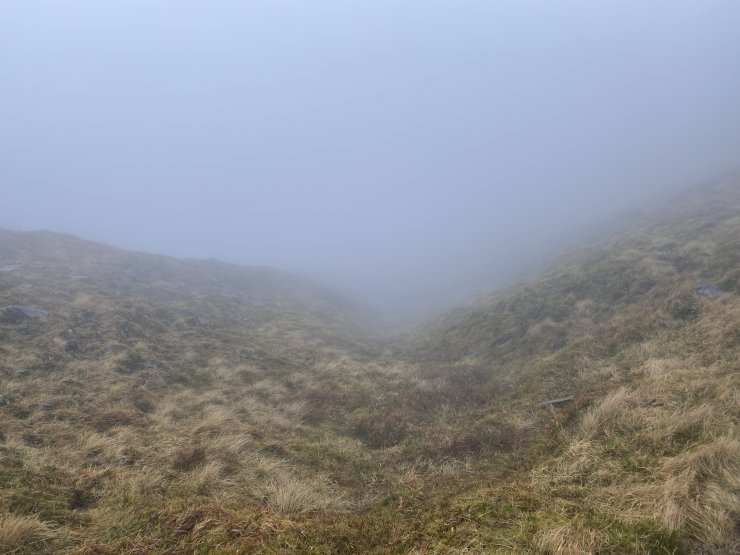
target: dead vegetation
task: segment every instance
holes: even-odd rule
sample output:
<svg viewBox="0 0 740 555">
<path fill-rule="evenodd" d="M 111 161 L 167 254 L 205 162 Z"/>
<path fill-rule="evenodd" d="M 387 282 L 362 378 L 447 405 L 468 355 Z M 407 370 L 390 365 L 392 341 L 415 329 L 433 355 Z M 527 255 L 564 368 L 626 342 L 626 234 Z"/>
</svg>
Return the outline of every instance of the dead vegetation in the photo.
<svg viewBox="0 0 740 555">
<path fill-rule="evenodd" d="M 35 516 L 20 516 L 10 514 L 0 517 L 0 547 L 4 553 L 41 552 L 56 534 L 52 527 Z"/>
<path fill-rule="evenodd" d="M 34 305 L 50 310 L 45 319 L 0 324 L 0 550 L 7 553 L 348 552 L 475 553 L 737 553 L 740 519 L 740 360 L 740 216 L 740 190 L 733 181 L 680 200 L 659 217 L 595 249 L 574 254 L 538 280 L 442 316 L 409 344 L 380 345 L 351 325 L 352 315 L 316 288 L 277 273 L 131 254 L 51 234 L 0 233 L 0 260 L 20 261 L 18 268 L 0 275 L 0 305 Z M 714 283 L 722 293 L 705 297 L 696 287 Z M 573 396 L 569 403 L 541 403 Z"/>
</svg>

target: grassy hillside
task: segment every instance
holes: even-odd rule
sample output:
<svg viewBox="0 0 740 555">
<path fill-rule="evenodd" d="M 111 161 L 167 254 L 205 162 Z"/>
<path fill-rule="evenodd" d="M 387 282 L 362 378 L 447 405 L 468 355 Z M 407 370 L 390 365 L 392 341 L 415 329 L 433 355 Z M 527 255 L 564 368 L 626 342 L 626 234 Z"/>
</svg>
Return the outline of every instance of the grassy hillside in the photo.
<svg viewBox="0 0 740 555">
<path fill-rule="evenodd" d="M 737 433 L 740 408 L 740 183 L 734 178 L 699 187 L 645 217 L 628 231 L 606 242 L 572 254 L 539 279 L 444 315 L 426 328 L 415 355 L 481 370 L 480 383 L 509 390 L 503 405 L 522 420 L 536 401 L 574 396 L 572 403 L 538 410 L 549 413 L 552 425 L 547 449 L 538 449 L 527 465 L 521 464 L 516 481 L 473 493 L 474 502 L 491 527 L 503 524 L 494 517 L 503 491 L 535 505 L 532 515 L 518 514 L 505 523 L 520 533 L 529 521 L 532 540 L 524 546 L 503 533 L 500 541 L 512 548 L 557 553 L 693 552 L 726 554 L 740 549 L 740 445 Z M 485 407 L 491 414 L 501 410 L 502 401 Z"/>
<path fill-rule="evenodd" d="M 305 507 L 344 507 L 348 501 L 335 493 L 336 486 L 323 473 L 286 460 L 293 451 L 306 458 L 324 450 L 324 444 L 342 449 L 333 433 L 301 425 L 307 408 L 298 394 L 304 382 L 335 374 L 354 357 L 364 360 L 373 353 L 353 330 L 356 308 L 300 279 L 268 269 L 239 268 L 216 262 L 185 261 L 127 252 L 54 234 L 1 232 L 0 245 L 0 307 L 25 306 L 49 311 L 44 317 L 27 317 L 15 309 L 0 309 L 0 510 L 7 515 L 0 526 L 0 544 L 37 552 L 47 544 L 50 552 L 71 548 L 92 551 L 105 544 L 115 553 L 143 545 L 175 545 L 174 537 L 130 541 L 152 525 L 151 534 L 162 525 L 151 514 L 178 515 L 193 501 L 233 499 L 238 506 L 299 510 Z"/>
<path fill-rule="evenodd" d="M 12 308 L 0 313 L 0 551 L 14 553 L 398 553 L 731 553 L 740 550 L 740 361 L 740 180 L 726 180 L 695 189 L 608 241 L 571 254 L 539 278 L 441 316 L 408 341 L 377 341 L 356 325 L 357 309 L 304 281 L 272 271 L 135 254 L 52 234 L 0 232 L 0 305 L 48 309 L 48 316 L 29 317 Z M 542 401 L 571 397 L 569 402 L 539 406 Z"/>
</svg>

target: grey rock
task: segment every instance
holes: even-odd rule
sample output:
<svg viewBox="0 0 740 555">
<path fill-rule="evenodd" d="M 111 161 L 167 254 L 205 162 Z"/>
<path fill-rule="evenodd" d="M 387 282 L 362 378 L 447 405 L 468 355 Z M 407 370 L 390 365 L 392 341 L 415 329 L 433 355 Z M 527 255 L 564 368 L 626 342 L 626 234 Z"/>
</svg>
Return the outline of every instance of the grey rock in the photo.
<svg viewBox="0 0 740 555">
<path fill-rule="evenodd" d="M 15 270 L 20 267 L 20 264 L 7 264 L 9 265 L 4 265 L 0 266 L 0 272 L 10 272 Z"/>
<path fill-rule="evenodd" d="M 703 283 L 699 285 L 695 289 L 698 294 L 709 298 L 713 298 L 718 296 L 724 292 L 716 283 Z"/>
<path fill-rule="evenodd" d="M 48 315 L 48 311 L 43 309 L 14 305 L 11 305 L 0 308 L 0 321 L 5 323 L 18 324 L 29 318 L 38 318 Z"/>
</svg>

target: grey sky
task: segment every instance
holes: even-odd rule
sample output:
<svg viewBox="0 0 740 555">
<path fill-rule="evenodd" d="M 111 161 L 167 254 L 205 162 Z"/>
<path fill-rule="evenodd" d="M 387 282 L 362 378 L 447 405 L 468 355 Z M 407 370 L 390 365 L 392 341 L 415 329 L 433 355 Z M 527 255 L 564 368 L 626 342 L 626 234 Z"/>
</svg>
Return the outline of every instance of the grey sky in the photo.
<svg viewBox="0 0 740 555">
<path fill-rule="evenodd" d="M 133 249 L 281 267 L 337 281 L 375 301 L 450 300 L 508 274 L 520 252 L 641 201 L 648 194 L 736 167 L 740 134 L 740 2 L 732 1 L 382 1 L 57 1 L 4 0 L 0 4 L 0 227 L 63 231 Z"/>
</svg>

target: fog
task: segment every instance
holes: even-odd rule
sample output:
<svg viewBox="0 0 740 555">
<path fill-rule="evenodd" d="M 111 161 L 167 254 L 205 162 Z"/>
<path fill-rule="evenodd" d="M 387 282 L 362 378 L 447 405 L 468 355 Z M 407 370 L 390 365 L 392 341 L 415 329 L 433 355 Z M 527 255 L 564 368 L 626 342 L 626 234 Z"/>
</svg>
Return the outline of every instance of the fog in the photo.
<svg viewBox="0 0 740 555">
<path fill-rule="evenodd" d="M 267 265 L 312 276 L 380 308 L 439 307 L 516 277 L 523 264 L 560 240 L 589 239 L 587 230 L 675 189 L 736 167 L 740 141 L 740 5 L 737 1 L 436 1 L 432 0 L 312 1 L 3 1 L 0 5 L 0 227 L 66 232 L 126 248 L 186 257 L 215 258 L 246 265 Z"/>
</svg>

